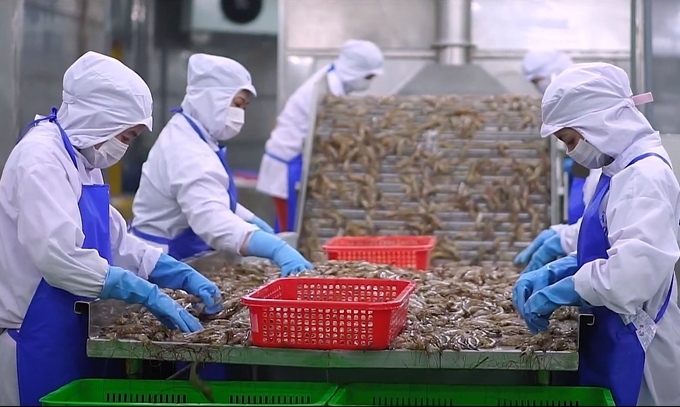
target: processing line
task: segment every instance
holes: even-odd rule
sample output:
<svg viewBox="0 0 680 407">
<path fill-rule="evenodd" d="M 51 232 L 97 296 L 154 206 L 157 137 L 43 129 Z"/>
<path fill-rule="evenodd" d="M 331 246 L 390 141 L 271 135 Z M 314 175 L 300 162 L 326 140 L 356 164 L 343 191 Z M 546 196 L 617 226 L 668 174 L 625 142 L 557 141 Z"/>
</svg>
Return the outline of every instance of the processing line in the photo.
<svg viewBox="0 0 680 407">
<path fill-rule="evenodd" d="M 301 367 L 325 369 L 342 368 L 450 369 L 557 371 L 574 371 L 578 369 L 578 353 L 574 351 L 550 351 L 525 354 L 521 350 L 509 348 L 499 348 L 474 351 L 445 351 L 429 354 L 425 351 L 405 350 L 361 351 L 331 351 L 269 348 L 165 342 L 145 342 L 121 339 L 107 339 L 100 335 L 100 328 L 113 325 L 118 317 L 141 307 L 114 300 L 76 303 L 76 312 L 89 314 L 89 337 L 87 345 L 87 355 L 96 358 L 129 359 L 167 361 L 193 361 L 215 363 L 272 366 Z M 189 264 L 206 274 L 219 269 L 233 260 L 218 252 L 214 252 L 190 260 Z"/>
<path fill-rule="evenodd" d="M 544 351 L 529 353 L 513 348 L 428 352 L 423 350 L 335 351 L 268 348 L 190 343 L 141 341 L 107 338 L 99 334 L 102 327 L 111 326 L 118 317 L 134 310 L 135 306 L 112 300 L 89 303 L 83 302 L 76 304 L 76 312 L 89 314 L 89 335 L 87 351 L 89 357 L 135 360 L 187 361 L 258 366 L 308 368 L 327 370 L 338 369 L 368 369 L 526 371 L 538 372 L 539 382 L 548 383 L 546 372 L 572 372 L 578 370 L 578 351 Z M 471 113 L 482 124 L 463 141 L 456 132 L 466 130 L 452 121 L 455 131 L 423 131 L 411 139 L 420 150 L 424 149 L 457 163 L 449 168 L 452 185 L 458 186 L 469 178 L 469 159 L 486 159 L 485 164 L 495 166 L 496 175 L 480 173 L 479 186 L 488 183 L 505 183 L 509 189 L 513 187 L 512 168 L 517 164 L 544 169 L 538 176 L 544 187 L 525 190 L 525 204 L 533 214 L 521 213 L 514 217 L 514 222 L 525 228 L 545 227 L 556 221 L 559 196 L 556 192 L 561 178 L 560 165 L 555 165 L 558 155 L 554 142 L 537 138 L 535 129 L 539 122 L 518 111 L 500 109 L 495 113 L 483 112 Z M 347 173 L 366 174 L 366 168 L 352 161 L 337 164 L 335 171 L 319 165 L 315 158 L 323 153 L 318 150 L 319 144 L 340 128 L 351 134 L 357 130 L 346 117 L 347 104 L 326 98 L 313 127 L 314 135 L 305 147 L 305 157 L 296 230 L 303 248 L 310 245 L 310 230 L 316 237 L 315 245 L 319 245 L 339 232 L 337 224 L 329 223 L 329 214 L 322 209 L 326 206 L 310 186 L 310 181 L 320 169 L 334 182 L 346 182 Z M 434 234 L 457 244 L 459 260 L 481 265 L 508 262 L 512 255 L 530 242 L 531 235 L 490 245 L 478 219 L 471 219 L 467 208 L 453 208 L 440 214 L 440 226 Z M 363 97 L 352 102 L 352 108 L 364 113 L 359 119 L 374 124 L 374 131 L 390 131 L 389 127 L 376 123 L 380 117 L 388 117 L 397 110 L 404 111 L 419 125 L 406 128 L 423 130 L 431 121 L 412 112 L 425 111 L 431 116 L 441 115 L 433 105 L 433 99 L 403 96 L 380 99 Z M 381 157 L 374 170 L 379 175 L 376 184 L 384 196 L 400 203 L 402 208 L 415 207 L 419 198 L 406 195 L 400 185 L 399 161 L 404 158 L 394 154 Z M 345 220 L 360 221 L 368 211 L 373 215 L 377 234 L 399 234 L 404 232 L 404 221 L 387 217 L 387 211 L 354 207 L 336 196 L 330 203 Z M 463 110 L 483 106 L 520 104 L 536 113 L 535 101 L 513 97 L 466 96 L 448 97 L 449 108 Z M 234 255 L 210 251 L 188 261 L 190 265 L 209 277 L 226 265 L 239 261 Z M 494 226 L 493 238 L 502 238 L 513 230 L 506 210 L 501 208 L 483 224 Z M 470 183 L 470 199 L 478 199 L 478 212 L 492 213 L 493 209 L 479 199 L 483 192 Z M 445 204 L 453 199 L 459 188 L 438 191 L 433 200 Z M 592 322 L 592 316 L 580 315 L 578 325 Z M 455 234 L 461 230 L 468 230 L 464 238 Z M 498 147 L 500 143 L 509 146 L 501 151 Z M 406 155 L 413 156 L 415 150 L 406 150 Z M 405 127 L 404 123 L 397 123 L 397 127 Z M 480 256 L 479 246 L 485 249 Z M 440 117 L 439 123 L 447 122 Z"/>
<path fill-rule="evenodd" d="M 114 300 L 76 303 L 76 312 L 89 314 L 87 352 L 89 357 L 112 359 L 165 361 L 169 362 L 190 361 L 264 367 L 268 369 L 285 368 L 297 368 L 316 369 L 321 371 L 351 369 L 392 369 L 420 371 L 424 370 L 441 371 L 447 370 L 506 371 L 532 371 L 537 373 L 539 382 L 549 383 L 549 372 L 572 372 L 578 370 L 578 351 L 537 351 L 530 354 L 508 346 L 489 349 L 453 351 L 447 350 L 430 353 L 424 350 L 337 351 L 266 348 L 251 346 L 236 346 L 178 342 L 157 342 L 111 338 L 101 334 L 102 327 L 114 326 L 116 319 L 139 308 Z M 215 252 L 199 257 L 189 263 L 210 277 L 206 270 L 220 270 L 228 261 L 223 254 Z M 579 324 L 588 323 L 588 319 L 581 315 Z M 495 379 L 494 383 L 499 383 L 500 379 Z M 288 376 L 281 374 L 282 379 Z M 316 377 L 324 377 L 321 373 Z"/>
</svg>

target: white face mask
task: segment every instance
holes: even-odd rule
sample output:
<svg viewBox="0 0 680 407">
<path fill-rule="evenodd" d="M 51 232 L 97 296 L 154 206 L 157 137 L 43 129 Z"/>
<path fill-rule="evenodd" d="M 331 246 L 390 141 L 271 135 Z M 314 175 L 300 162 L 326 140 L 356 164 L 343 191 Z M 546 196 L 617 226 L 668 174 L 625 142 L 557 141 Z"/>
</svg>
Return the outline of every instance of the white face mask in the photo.
<svg viewBox="0 0 680 407">
<path fill-rule="evenodd" d="M 99 149 L 95 149 L 94 146 L 81 151 L 83 155 L 93 167 L 102 169 L 110 167 L 120 161 L 126 152 L 128 147 L 128 145 L 120 141 L 114 137 L 103 143 Z"/>
<path fill-rule="evenodd" d="M 349 91 L 358 92 L 364 91 L 368 89 L 370 85 L 370 80 L 365 78 L 360 78 L 350 81 L 349 80 L 346 84 L 349 89 Z"/>
<path fill-rule="evenodd" d="M 589 169 L 597 169 L 609 164 L 612 160 L 611 157 L 601 152 L 594 146 L 583 139 L 581 139 L 573 150 L 567 152 L 568 156 L 581 165 Z"/>
<path fill-rule="evenodd" d="M 234 137 L 239 134 L 245 121 L 245 113 L 244 109 L 239 108 L 235 107 L 229 107 L 226 120 L 225 127 L 221 135 L 217 137 L 219 141 L 226 141 Z"/>
</svg>

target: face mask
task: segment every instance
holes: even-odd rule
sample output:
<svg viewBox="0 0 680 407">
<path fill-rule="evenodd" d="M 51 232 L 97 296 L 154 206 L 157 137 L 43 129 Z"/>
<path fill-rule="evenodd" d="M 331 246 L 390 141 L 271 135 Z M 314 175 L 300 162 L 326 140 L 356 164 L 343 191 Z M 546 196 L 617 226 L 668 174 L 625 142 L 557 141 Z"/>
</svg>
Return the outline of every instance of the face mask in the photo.
<svg viewBox="0 0 680 407">
<path fill-rule="evenodd" d="M 370 85 L 370 80 L 365 78 L 358 78 L 360 79 L 353 80 L 346 83 L 347 87 L 348 87 L 350 92 L 354 91 L 355 92 L 359 92 L 364 91 L 368 89 Z"/>
<path fill-rule="evenodd" d="M 234 137 L 239 134 L 245 121 L 245 113 L 244 109 L 233 107 L 229 107 L 226 120 L 225 127 L 222 133 L 218 139 L 220 141 L 226 141 Z"/>
<path fill-rule="evenodd" d="M 128 145 L 120 141 L 114 137 L 102 144 L 99 149 L 95 149 L 94 146 L 81 151 L 83 155 L 93 167 L 102 169 L 110 167 L 120 161 L 126 152 Z"/>
<path fill-rule="evenodd" d="M 550 83 L 551 82 L 547 79 L 543 79 L 539 81 L 535 84 L 535 85 L 538 91 L 542 94 L 544 94 L 546 90 Z"/>
<path fill-rule="evenodd" d="M 577 144 L 573 150 L 566 152 L 568 156 L 581 165 L 589 169 L 597 169 L 609 164 L 612 160 L 612 158 L 605 154 L 600 152 L 596 147 L 582 139 Z"/>
</svg>

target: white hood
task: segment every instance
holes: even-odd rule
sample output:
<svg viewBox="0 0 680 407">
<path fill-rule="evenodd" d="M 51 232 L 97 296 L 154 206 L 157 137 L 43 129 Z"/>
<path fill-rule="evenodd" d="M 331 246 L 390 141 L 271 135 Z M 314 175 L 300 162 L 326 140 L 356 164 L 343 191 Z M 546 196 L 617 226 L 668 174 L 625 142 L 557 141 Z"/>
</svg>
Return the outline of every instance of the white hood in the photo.
<svg viewBox="0 0 680 407">
<path fill-rule="evenodd" d="M 185 113 L 199 122 L 213 139 L 224 131 L 229 107 L 234 96 L 241 90 L 248 90 L 253 96 L 257 95 L 248 70 L 242 65 L 236 61 L 228 58 L 205 54 L 195 54 L 189 57 L 186 94 L 181 105 Z"/>
<path fill-rule="evenodd" d="M 523 72 L 526 80 L 531 81 L 539 77 L 550 79 L 558 75 L 573 63 L 572 59 L 567 55 L 561 51 L 545 50 L 528 51 L 523 60 Z"/>
<path fill-rule="evenodd" d="M 333 63 L 335 70 L 342 82 L 349 82 L 363 78 L 371 74 L 380 75 L 384 72 L 382 68 L 384 60 L 383 55 L 377 45 L 369 41 L 359 40 L 348 40 L 342 45 L 339 57 Z"/>
<path fill-rule="evenodd" d="M 547 88 L 542 101 L 542 118 L 541 137 L 548 137 L 560 129 L 568 127 L 577 131 L 590 143 L 603 153 L 616 158 L 632 145 L 643 139 L 652 143 L 660 145 L 660 138 L 642 113 L 635 106 L 651 101 L 651 94 L 633 96 L 627 75 L 622 69 L 607 63 L 585 63 L 572 65 L 554 80 Z"/>
<path fill-rule="evenodd" d="M 141 124 L 152 131 L 152 115 L 153 105 L 151 92 L 143 79 L 132 70 L 116 59 L 91 51 L 86 53 L 73 63 L 64 74 L 63 81 L 62 104 L 57 115 L 58 121 L 69 137 L 72 144 L 79 149 L 84 149 L 103 142 L 132 127 Z"/>
</svg>

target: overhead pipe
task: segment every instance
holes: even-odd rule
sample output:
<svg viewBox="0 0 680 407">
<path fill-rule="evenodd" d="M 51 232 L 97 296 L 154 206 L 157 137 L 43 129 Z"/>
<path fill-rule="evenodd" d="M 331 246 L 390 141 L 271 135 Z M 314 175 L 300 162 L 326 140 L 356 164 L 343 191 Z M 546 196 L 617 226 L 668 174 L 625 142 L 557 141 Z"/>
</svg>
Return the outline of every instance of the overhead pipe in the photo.
<svg viewBox="0 0 680 407">
<path fill-rule="evenodd" d="M 471 58 L 471 49 L 473 46 L 471 40 L 471 0 L 437 0 L 437 31 L 438 42 L 432 45 L 438 52 L 438 63 L 446 65 L 464 65 L 469 63 Z"/>
<path fill-rule="evenodd" d="M 651 2 L 647 0 L 631 0 L 631 27 L 630 74 L 632 93 L 644 93 L 652 90 L 652 73 L 651 69 L 652 59 L 652 23 Z M 647 117 L 651 122 L 652 110 L 652 105 L 644 105 L 639 108 Z"/>
</svg>

